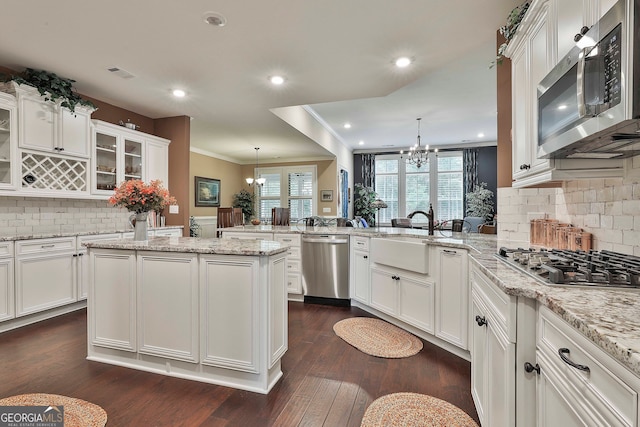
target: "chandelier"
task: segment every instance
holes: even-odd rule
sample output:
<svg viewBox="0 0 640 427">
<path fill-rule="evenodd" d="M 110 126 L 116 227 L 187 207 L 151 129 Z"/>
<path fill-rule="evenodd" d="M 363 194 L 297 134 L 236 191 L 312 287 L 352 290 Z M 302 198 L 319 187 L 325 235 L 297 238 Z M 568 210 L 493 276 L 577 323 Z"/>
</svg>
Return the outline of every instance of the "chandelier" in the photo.
<svg viewBox="0 0 640 427">
<path fill-rule="evenodd" d="M 429 146 L 427 145 L 423 147 L 421 146 L 420 125 L 421 118 L 417 118 L 418 125 L 418 129 L 417 140 L 416 144 L 409 148 L 408 152 L 407 157 L 409 164 L 414 165 L 419 168 L 428 162 L 429 150 Z M 400 151 L 401 159 L 404 152 L 404 150 Z M 434 150 L 437 156 L 437 149 Z"/>
<path fill-rule="evenodd" d="M 250 177 L 245 179 L 247 183 L 250 187 L 254 182 L 259 186 L 261 186 L 266 182 L 266 178 L 260 177 L 258 173 L 258 177 L 254 179 L 254 178 Z M 258 158 L 258 155 L 259 147 L 255 147 L 256 153 L 256 164 L 255 168 L 257 172 L 258 169 L 259 162 Z"/>
</svg>

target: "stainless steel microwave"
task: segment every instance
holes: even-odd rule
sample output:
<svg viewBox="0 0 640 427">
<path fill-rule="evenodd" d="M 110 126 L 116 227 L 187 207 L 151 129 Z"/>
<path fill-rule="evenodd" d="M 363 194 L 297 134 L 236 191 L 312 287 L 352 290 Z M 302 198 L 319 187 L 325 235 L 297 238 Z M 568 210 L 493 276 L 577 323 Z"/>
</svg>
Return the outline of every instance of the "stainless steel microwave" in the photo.
<svg viewBox="0 0 640 427">
<path fill-rule="evenodd" d="M 620 0 L 577 41 L 575 46 L 538 85 L 538 158 L 565 158 L 618 159 L 640 154 L 640 15 L 640 0 Z"/>
</svg>

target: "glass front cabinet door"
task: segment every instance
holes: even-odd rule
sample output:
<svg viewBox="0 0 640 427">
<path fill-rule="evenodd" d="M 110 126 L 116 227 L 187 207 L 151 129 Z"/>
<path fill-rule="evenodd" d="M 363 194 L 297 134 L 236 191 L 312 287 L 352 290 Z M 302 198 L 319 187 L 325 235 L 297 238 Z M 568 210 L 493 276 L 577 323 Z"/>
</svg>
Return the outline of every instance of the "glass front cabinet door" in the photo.
<svg viewBox="0 0 640 427">
<path fill-rule="evenodd" d="M 93 159 L 93 175 L 92 194 L 98 194 L 111 195 L 116 187 L 125 181 L 136 179 L 144 180 L 143 166 L 144 162 L 144 138 L 139 138 L 135 135 L 130 135 L 126 129 L 119 130 L 119 126 L 100 122 L 94 126 L 93 139 L 94 154 Z"/>
<path fill-rule="evenodd" d="M 15 189 L 16 181 L 16 170 L 17 164 L 15 159 L 17 142 L 17 105 L 15 97 L 4 93 L 0 93 L 0 189 Z"/>
</svg>

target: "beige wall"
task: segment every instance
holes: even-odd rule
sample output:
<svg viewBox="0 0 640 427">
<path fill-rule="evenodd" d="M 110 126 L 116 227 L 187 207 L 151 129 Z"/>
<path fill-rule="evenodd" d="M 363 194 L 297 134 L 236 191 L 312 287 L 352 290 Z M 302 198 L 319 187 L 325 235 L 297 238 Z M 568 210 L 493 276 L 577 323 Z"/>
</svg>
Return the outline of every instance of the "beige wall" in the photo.
<svg viewBox="0 0 640 427">
<path fill-rule="evenodd" d="M 278 163 L 260 163 L 260 167 L 286 167 L 304 165 L 304 166 L 317 165 L 317 179 L 318 199 L 316 203 L 318 207 L 317 214 L 321 216 L 337 216 L 338 186 L 338 177 L 337 162 L 334 158 L 333 160 L 300 162 Z M 242 165 L 241 170 L 242 182 L 243 188 L 249 188 L 245 181 L 245 178 L 254 176 L 255 165 Z M 323 190 L 333 190 L 333 202 L 323 202 L 319 201 L 319 194 Z M 323 212 L 323 208 L 330 208 L 330 212 Z"/>
<path fill-rule="evenodd" d="M 207 207 L 195 207 L 194 182 L 194 177 L 197 176 L 216 179 L 220 179 L 220 202 L 222 207 L 227 207 L 232 206 L 233 199 L 233 195 L 242 189 L 245 177 L 243 173 L 243 166 L 230 162 L 192 152 L 191 151 L 190 155 L 189 214 L 192 216 L 217 216 L 217 208 Z"/>
</svg>

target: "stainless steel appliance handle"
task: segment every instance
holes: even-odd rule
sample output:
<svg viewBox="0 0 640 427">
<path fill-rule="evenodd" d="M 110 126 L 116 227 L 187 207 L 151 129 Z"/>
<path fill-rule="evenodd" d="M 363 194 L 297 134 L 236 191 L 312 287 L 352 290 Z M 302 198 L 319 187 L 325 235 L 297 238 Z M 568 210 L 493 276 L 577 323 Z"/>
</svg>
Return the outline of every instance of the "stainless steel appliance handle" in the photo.
<svg viewBox="0 0 640 427">
<path fill-rule="evenodd" d="M 577 64 L 576 87 L 577 85 L 577 99 L 579 119 L 586 116 L 585 88 L 585 69 L 587 52 L 587 48 L 583 48 L 580 53 Z"/>
<path fill-rule="evenodd" d="M 323 237 L 315 238 L 311 238 L 303 237 L 303 242 L 312 243 L 324 243 L 343 244 L 348 243 L 348 239 L 339 239 L 321 238 Z"/>
</svg>

